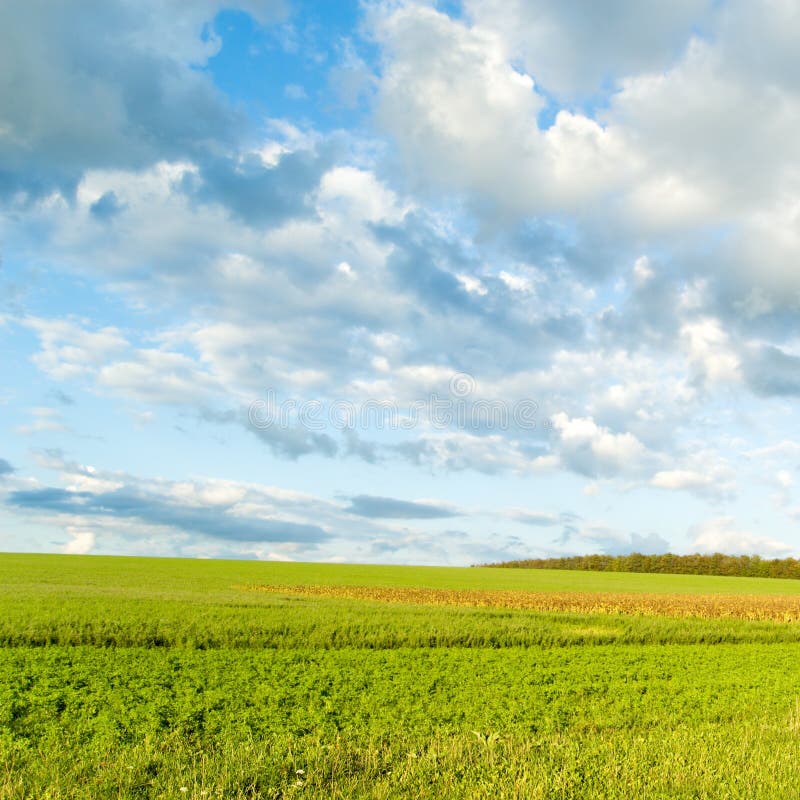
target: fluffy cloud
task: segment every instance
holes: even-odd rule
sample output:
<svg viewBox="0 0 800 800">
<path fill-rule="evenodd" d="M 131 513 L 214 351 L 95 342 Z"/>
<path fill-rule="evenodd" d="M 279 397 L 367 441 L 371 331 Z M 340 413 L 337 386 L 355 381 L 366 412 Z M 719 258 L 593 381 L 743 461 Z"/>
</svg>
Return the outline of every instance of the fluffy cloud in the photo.
<svg viewBox="0 0 800 800">
<path fill-rule="evenodd" d="M 630 432 L 615 433 L 599 425 L 592 418 L 571 418 L 562 412 L 554 415 L 552 422 L 557 438 L 555 449 L 562 464 L 566 467 L 589 477 L 613 475 L 623 472 L 634 473 L 640 469 L 640 462 L 646 451 L 642 443 Z"/>
<path fill-rule="evenodd" d="M 650 482 L 651 485 L 657 488 L 676 491 L 685 490 L 708 496 L 722 496 L 727 491 L 731 491 L 732 483 L 732 474 L 729 469 L 719 468 L 710 471 L 702 472 L 691 469 L 681 468 L 677 469 L 661 470 L 655 473 Z"/>
<path fill-rule="evenodd" d="M 17 433 L 23 435 L 29 435 L 39 433 L 49 433 L 65 431 L 67 430 L 60 413 L 55 409 L 47 407 L 35 407 L 31 409 L 32 422 L 21 425 L 16 428 Z"/>
<path fill-rule="evenodd" d="M 652 0 L 631 5 L 620 0 L 598 4 L 591 0 L 554 4 L 541 0 L 466 0 L 467 13 L 480 26 L 499 30 L 510 45 L 512 56 L 521 60 L 527 70 L 548 93 L 567 99 L 593 95 L 622 76 L 645 71 L 663 70 L 679 57 L 691 32 L 706 20 L 712 4 L 709 0 L 685 0 L 664 4 Z"/>
<path fill-rule="evenodd" d="M 797 548 L 792 545 L 767 536 L 761 536 L 739 529 L 734 518 L 729 516 L 721 516 L 695 526 L 690 531 L 694 550 L 701 553 L 752 554 L 774 557 L 785 557 L 795 552 Z"/>
<path fill-rule="evenodd" d="M 95 546 L 96 540 L 95 533 L 89 530 L 69 529 L 70 539 L 62 548 L 62 552 L 67 554 L 78 555 L 87 554 L 91 552 Z"/>
<path fill-rule="evenodd" d="M 787 39 L 799 24 L 785 4 L 728 3 L 724 8 L 703 1 L 671 4 L 669 10 L 643 4 L 634 11 L 619 4 L 581 9 L 473 0 L 465 20 L 455 20 L 424 6 L 405 4 L 374 15 L 373 27 L 384 54 L 378 117 L 406 155 L 406 171 L 424 186 L 468 197 L 485 220 L 494 208 L 509 221 L 521 216 L 573 213 L 580 233 L 592 240 L 596 274 L 607 255 L 601 242 L 608 232 L 616 244 L 608 256 L 618 258 L 628 242 L 646 240 L 654 248 L 670 247 L 681 251 L 681 272 L 705 275 L 732 318 L 736 309 L 752 319 L 777 308 L 797 309 L 799 293 L 791 266 L 798 254 L 796 230 L 799 151 L 794 133 L 800 123 L 800 86 L 787 55 Z M 597 112 L 561 108 L 547 128 L 540 122 L 549 83 L 557 93 L 586 90 L 589 75 L 598 86 L 611 81 Z M 581 41 L 588 39 L 586 46 L 564 46 L 564 41 Z M 637 37 L 626 35 L 630 25 L 636 25 Z M 647 18 L 647 24 L 636 24 L 637 13 Z M 772 58 L 762 59 L 754 54 L 770 51 Z M 752 109 L 745 121 L 741 109 Z"/>
<path fill-rule="evenodd" d="M 681 336 L 685 344 L 689 369 L 694 381 L 702 386 L 739 380 L 739 359 L 735 351 L 731 346 L 728 335 L 717 319 L 701 319 L 684 325 L 681 330 Z"/>
<path fill-rule="evenodd" d="M 409 5 L 376 16 L 375 35 L 384 48 L 384 68 L 380 83 L 379 119 L 405 153 L 407 171 L 419 181 L 474 195 L 486 211 L 524 213 L 576 203 L 619 186 L 629 172 L 630 154 L 625 153 L 615 135 L 584 115 L 560 111 L 553 126 L 545 132 L 539 129 L 538 117 L 545 105 L 544 97 L 535 91 L 534 79 L 512 67 L 507 42 L 489 28 L 464 24 L 425 6 Z"/>
<path fill-rule="evenodd" d="M 39 368 L 55 379 L 60 380 L 70 379 L 92 371 L 102 364 L 112 355 L 121 351 L 127 346 L 127 342 L 119 330 L 113 327 L 107 327 L 97 330 L 89 330 L 79 321 L 64 319 L 47 319 L 30 317 L 23 320 L 23 324 L 35 331 L 39 337 L 42 348 L 33 360 Z"/>
</svg>

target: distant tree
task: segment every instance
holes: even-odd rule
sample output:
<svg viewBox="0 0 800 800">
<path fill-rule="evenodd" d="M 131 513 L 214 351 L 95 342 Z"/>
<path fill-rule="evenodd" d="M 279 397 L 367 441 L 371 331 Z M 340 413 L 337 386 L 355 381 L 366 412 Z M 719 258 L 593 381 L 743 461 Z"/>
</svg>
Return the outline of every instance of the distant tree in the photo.
<svg viewBox="0 0 800 800">
<path fill-rule="evenodd" d="M 625 555 L 613 556 L 605 554 L 594 554 L 579 556 L 544 559 L 527 559 L 482 565 L 491 567 L 542 569 L 565 569 L 570 570 L 709 575 L 785 578 L 800 579 L 800 561 L 794 558 L 776 559 L 763 559 L 757 555 L 727 555 L 722 553 L 678 555 L 670 553 L 645 555 L 638 552 Z"/>
</svg>

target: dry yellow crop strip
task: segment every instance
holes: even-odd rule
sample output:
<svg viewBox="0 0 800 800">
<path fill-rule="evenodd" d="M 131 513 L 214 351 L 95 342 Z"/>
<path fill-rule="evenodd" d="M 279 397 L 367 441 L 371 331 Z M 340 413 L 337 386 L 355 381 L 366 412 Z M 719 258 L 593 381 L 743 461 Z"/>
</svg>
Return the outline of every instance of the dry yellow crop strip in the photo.
<svg viewBox="0 0 800 800">
<path fill-rule="evenodd" d="M 710 618 L 734 618 L 758 621 L 800 621 L 800 596 L 720 595 L 702 595 L 635 593 L 551 592 L 538 592 L 491 590 L 465 590 L 313 585 L 252 585 L 240 588 L 292 596 L 336 598 L 406 604 L 501 608 L 550 612 L 554 611 Z"/>
</svg>

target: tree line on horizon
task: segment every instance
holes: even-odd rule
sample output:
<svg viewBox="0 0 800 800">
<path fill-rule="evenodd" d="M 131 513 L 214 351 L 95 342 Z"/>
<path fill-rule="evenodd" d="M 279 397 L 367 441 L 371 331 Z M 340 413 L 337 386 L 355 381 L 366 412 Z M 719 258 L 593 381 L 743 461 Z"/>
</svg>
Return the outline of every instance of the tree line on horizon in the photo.
<svg viewBox="0 0 800 800">
<path fill-rule="evenodd" d="M 757 555 L 727 555 L 723 553 L 678 555 L 670 553 L 662 554 L 650 554 L 632 553 L 624 555 L 610 555 L 598 554 L 538 559 L 524 559 L 481 565 L 487 567 L 534 569 L 555 569 L 612 572 L 709 575 L 800 579 L 800 560 L 792 558 L 774 559 L 764 559 Z"/>
</svg>

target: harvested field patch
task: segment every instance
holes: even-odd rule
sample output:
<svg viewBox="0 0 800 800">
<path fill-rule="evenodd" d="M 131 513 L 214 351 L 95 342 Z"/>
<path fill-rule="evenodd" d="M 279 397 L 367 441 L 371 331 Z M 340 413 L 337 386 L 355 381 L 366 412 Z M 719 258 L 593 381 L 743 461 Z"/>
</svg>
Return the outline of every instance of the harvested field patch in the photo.
<svg viewBox="0 0 800 800">
<path fill-rule="evenodd" d="M 719 594 L 697 595 L 649 593 L 546 592 L 486 590 L 463 590 L 393 587 L 314 585 L 250 585 L 239 587 L 248 590 L 297 597 L 321 597 L 400 604 L 497 608 L 543 612 L 563 612 L 666 616 L 682 618 L 729 618 L 758 621 L 796 622 L 800 620 L 800 596 L 730 595 Z"/>
</svg>

